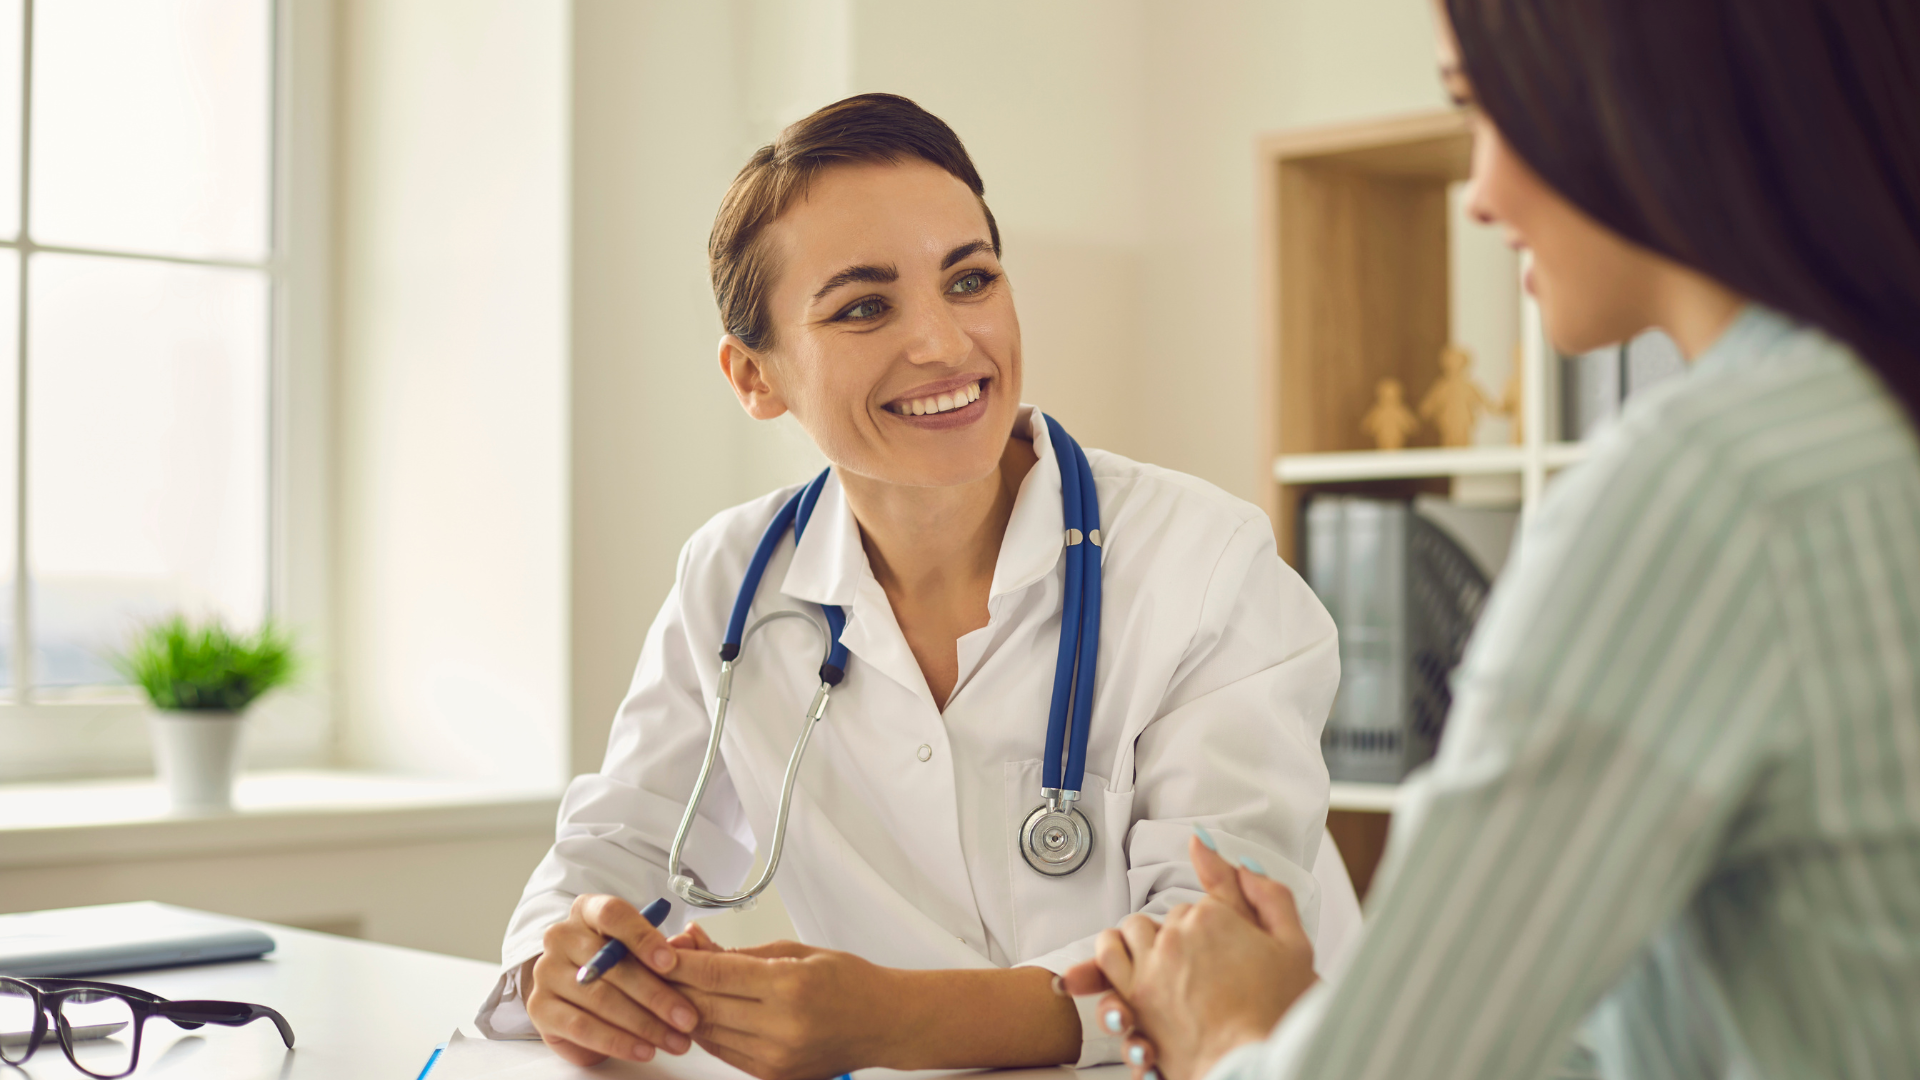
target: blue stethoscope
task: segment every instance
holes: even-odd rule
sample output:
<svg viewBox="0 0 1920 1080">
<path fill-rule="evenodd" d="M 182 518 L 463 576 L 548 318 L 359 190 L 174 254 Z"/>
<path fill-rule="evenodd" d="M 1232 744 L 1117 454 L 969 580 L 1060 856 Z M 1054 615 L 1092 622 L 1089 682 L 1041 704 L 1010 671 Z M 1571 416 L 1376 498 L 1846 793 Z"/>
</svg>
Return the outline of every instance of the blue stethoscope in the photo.
<svg viewBox="0 0 1920 1080">
<path fill-rule="evenodd" d="M 1083 867 L 1093 849 L 1093 829 L 1075 804 L 1081 792 L 1097 662 L 1101 604 L 1100 521 L 1097 494 L 1086 456 L 1078 444 L 1050 417 L 1046 425 L 1062 476 L 1066 578 L 1059 647 L 1044 750 L 1041 802 L 1021 825 L 1018 838 L 1022 854 L 1033 869 L 1047 876 L 1065 876 Z M 844 679 L 848 651 L 841 640 L 847 618 L 839 606 L 823 606 L 828 639 L 818 687 L 789 760 L 765 868 L 754 885 L 732 896 L 713 893 L 682 871 L 682 854 L 718 756 L 732 689 L 733 676 L 745 641 L 760 627 L 777 618 L 799 618 L 819 628 L 805 612 L 776 610 L 747 627 L 747 617 L 767 564 L 791 527 L 798 545 L 831 470 L 822 472 L 782 505 L 761 537 L 734 603 L 720 656 L 716 711 L 699 776 L 676 833 L 669 857 L 671 888 L 689 904 L 703 909 L 748 907 L 770 883 L 779 865 L 797 773 L 815 724 L 823 718 L 830 691 Z"/>
</svg>

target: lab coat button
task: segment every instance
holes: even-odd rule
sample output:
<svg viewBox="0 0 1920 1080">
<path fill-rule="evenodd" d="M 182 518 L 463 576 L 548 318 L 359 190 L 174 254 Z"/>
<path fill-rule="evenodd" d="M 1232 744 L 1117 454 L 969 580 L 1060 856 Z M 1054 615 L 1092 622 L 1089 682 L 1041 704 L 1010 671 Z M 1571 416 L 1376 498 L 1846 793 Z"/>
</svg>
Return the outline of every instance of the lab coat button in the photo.
<svg viewBox="0 0 1920 1080">
<path fill-rule="evenodd" d="M 916 752 L 917 759 L 923 762 L 929 761 L 932 755 L 932 750 L 929 744 L 921 744 Z"/>
</svg>

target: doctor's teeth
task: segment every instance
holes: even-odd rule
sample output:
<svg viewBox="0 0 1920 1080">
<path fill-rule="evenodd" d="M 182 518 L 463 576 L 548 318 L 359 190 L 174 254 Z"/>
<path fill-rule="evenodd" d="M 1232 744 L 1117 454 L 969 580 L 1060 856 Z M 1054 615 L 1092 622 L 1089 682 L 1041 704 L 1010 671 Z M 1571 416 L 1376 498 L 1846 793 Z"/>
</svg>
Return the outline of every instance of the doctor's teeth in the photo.
<svg viewBox="0 0 1920 1080">
<path fill-rule="evenodd" d="M 891 409 L 903 415 L 927 415 L 941 413 L 965 406 L 979 399 L 982 393 L 980 382 L 975 382 L 944 394 L 897 403 Z"/>
</svg>

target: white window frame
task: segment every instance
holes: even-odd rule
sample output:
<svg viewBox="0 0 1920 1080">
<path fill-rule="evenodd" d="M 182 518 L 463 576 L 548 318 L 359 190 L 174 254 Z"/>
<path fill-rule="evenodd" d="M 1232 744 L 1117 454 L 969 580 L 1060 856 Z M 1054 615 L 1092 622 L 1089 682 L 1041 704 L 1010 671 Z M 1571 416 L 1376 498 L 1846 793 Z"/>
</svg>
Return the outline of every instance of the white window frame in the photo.
<svg viewBox="0 0 1920 1080">
<path fill-rule="evenodd" d="M 21 294 L 0 301 L 20 304 L 18 477 L 12 701 L 0 705 L 0 782 L 140 773 L 152 768 L 144 698 L 131 688 L 30 689 L 31 654 L 26 531 L 26 261 L 36 251 L 145 259 L 167 263 L 266 270 L 271 282 L 269 362 L 268 614 L 292 630 L 309 666 L 297 690 L 271 696 L 249 714 L 248 763 L 324 767 L 333 757 L 334 727 L 325 661 L 331 628 L 329 569 L 330 286 L 333 0 L 273 0 L 272 246 L 265 261 L 199 259 L 34 244 L 29 230 L 34 0 L 23 0 L 21 174 L 21 224 L 18 238 L 0 241 L 0 248 L 21 252 Z"/>
</svg>

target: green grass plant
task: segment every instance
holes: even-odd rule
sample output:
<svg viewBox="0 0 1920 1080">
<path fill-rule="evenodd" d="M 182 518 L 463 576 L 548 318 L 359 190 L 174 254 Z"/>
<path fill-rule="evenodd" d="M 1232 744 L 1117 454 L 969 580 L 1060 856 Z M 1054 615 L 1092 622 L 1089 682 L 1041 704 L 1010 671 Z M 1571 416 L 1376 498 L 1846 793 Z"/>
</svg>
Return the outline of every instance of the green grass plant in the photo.
<svg viewBox="0 0 1920 1080">
<path fill-rule="evenodd" d="M 125 652 L 112 657 L 115 668 L 144 691 L 153 705 L 162 710 L 240 712 L 262 695 L 293 680 L 298 666 L 290 636 L 269 622 L 253 633 L 232 633 L 216 618 L 197 624 L 179 613 L 141 628 Z"/>
</svg>

